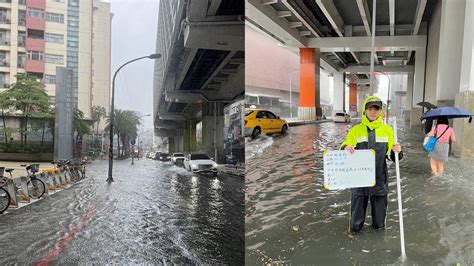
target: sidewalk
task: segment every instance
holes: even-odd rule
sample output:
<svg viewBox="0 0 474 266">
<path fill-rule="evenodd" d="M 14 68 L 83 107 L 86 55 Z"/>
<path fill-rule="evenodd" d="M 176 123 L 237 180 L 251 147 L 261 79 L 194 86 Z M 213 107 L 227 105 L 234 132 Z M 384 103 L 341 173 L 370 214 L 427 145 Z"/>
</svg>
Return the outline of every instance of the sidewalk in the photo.
<svg viewBox="0 0 474 266">
<path fill-rule="evenodd" d="M 245 164 L 243 163 L 238 163 L 238 164 L 234 166 L 234 165 L 219 164 L 218 166 L 218 170 L 219 172 L 223 172 L 227 174 L 239 177 L 244 178 L 245 174 Z"/>
<path fill-rule="evenodd" d="M 24 162 L 4 161 L 0 161 L 0 167 L 11 168 L 15 170 L 12 172 L 13 178 L 14 178 L 27 175 L 25 167 L 20 166 L 22 165 L 39 164 L 40 164 L 40 173 L 43 169 L 52 167 L 54 166 L 50 163 L 46 162 Z M 9 174 L 5 172 L 3 176 L 10 177 L 10 175 Z"/>
<path fill-rule="evenodd" d="M 290 128 L 291 127 L 303 125 L 312 124 L 317 124 L 327 122 L 333 121 L 331 120 L 333 119 L 315 120 L 306 120 L 290 119 L 292 120 L 287 120 L 287 122 Z"/>
</svg>

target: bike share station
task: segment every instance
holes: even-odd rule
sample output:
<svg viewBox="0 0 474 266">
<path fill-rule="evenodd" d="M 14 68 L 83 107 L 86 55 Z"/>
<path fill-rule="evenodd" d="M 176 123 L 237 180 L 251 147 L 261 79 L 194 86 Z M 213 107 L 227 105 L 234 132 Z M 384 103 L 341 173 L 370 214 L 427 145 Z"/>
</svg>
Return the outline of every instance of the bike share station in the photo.
<svg viewBox="0 0 474 266">
<path fill-rule="evenodd" d="M 40 174 L 39 164 L 21 165 L 27 172 L 27 176 L 13 177 L 12 173 L 15 169 L 0 167 L 0 214 L 10 207 L 17 209 L 26 206 L 43 198 L 48 197 L 81 181 L 85 178 L 85 162 L 81 160 L 69 159 L 73 157 L 73 139 L 74 135 L 73 126 L 73 121 L 74 105 L 72 80 L 74 76 L 72 70 L 64 67 L 56 67 L 56 92 L 55 103 L 56 111 L 55 115 L 54 146 L 54 161 L 51 162 L 54 166 L 43 169 Z M 10 178 L 4 176 L 6 171 L 9 174 Z"/>
<path fill-rule="evenodd" d="M 0 167 L 0 175 L 4 179 L 0 183 L 0 214 L 10 208 L 18 209 L 52 195 L 77 183 L 82 182 L 85 177 L 85 171 L 84 160 L 80 164 L 67 162 L 51 162 L 58 166 L 43 169 L 38 175 L 39 169 L 39 164 L 21 165 L 27 169 L 27 176 L 15 177 L 11 176 L 14 169 L 10 168 Z M 5 172 L 10 173 L 10 178 L 4 178 Z M 7 201 L 9 206 L 4 206 Z"/>
</svg>

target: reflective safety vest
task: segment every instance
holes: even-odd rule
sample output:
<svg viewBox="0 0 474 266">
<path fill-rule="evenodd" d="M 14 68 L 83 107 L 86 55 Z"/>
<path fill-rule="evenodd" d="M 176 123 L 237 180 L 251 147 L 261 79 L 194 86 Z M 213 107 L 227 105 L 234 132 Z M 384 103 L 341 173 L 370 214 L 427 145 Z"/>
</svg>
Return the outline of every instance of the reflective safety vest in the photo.
<svg viewBox="0 0 474 266">
<path fill-rule="evenodd" d="M 347 135 L 346 140 L 341 145 L 340 149 L 344 149 L 347 145 L 351 145 L 357 149 L 371 149 L 375 150 L 375 160 L 376 184 L 374 187 L 354 188 L 351 189 L 352 193 L 360 195 L 371 195 L 384 196 L 388 194 L 388 174 L 386 161 L 387 156 L 391 155 L 391 148 L 394 143 L 394 137 L 393 130 L 390 126 L 383 124 L 372 130 L 362 123 L 360 123 L 351 128 Z"/>
</svg>

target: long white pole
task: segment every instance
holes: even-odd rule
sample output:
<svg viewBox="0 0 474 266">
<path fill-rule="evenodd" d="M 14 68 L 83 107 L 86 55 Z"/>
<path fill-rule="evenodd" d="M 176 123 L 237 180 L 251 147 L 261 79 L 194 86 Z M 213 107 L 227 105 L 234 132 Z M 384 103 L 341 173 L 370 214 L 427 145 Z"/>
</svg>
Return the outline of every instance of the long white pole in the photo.
<svg viewBox="0 0 474 266">
<path fill-rule="evenodd" d="M 403 260 L 406 257 L 405 248 L 404 232 L 403 219 L 403 210 L 402 205 L 401 186 L 400 175 L 399 164 L 399 160 L 398 153 L 395 153 L 396 178 L 397 182 L 397 195 L 398 199 L 399 219 L 400 230 L 401 252 Z M 397 128 L 396 117 L 394 117 L 393 120 L 394 135 L 395 143 L 399 142 L 398 141 L 397 134 Z"/>
<path fill-rule="evenodd" d="M 375 47 L 375 41 L 376 21 L 376 0 L 373 0 L 373 6 L 372 23 L 371 50 L 370 72 L 370 95 L 373 95 L 374 93 L 373 85 L 374 75 L 374 67 Z"/>
</svg>

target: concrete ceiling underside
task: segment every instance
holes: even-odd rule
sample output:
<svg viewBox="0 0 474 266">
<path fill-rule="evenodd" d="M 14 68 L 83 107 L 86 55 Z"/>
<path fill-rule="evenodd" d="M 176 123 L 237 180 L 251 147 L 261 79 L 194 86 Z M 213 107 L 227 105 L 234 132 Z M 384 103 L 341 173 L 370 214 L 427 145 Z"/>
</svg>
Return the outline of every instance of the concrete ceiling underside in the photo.
<svg viewBox="0 0 474 266">
<path fill-rule="evenodd" d="M 299 48 L 309 47 L 320 48 L 321 58 L 325 63 L 323 68 L 329 71 L 343 71 L 347 68 L 353 66 L 369 65 L 371 60 L 370 41 L 372 34 L 372 20 L 373 0 L 246 0 L 248 3 L 246 7 L 247 24 L 258 29 L 293 51 L 298 52 Z M 416 47 L 426 46 L 426 34 L 427 26 L 438 0 L 378 0 L 376 14 L 376 46 L 374 60 L 375 65 L 391 67 L 412 65 L 414 61 L 414 52 Z"/>
<path fill-rule="evenodd" d="M 244 89 L 244 9 L 245 3 L 240 0 L 194 0 L 187 3 L 186 14 L 182 21 L 181 25 L 178 29 L 180 33 L 174 47 L 170 47 L 173 51 L 168 69 L 165 75 L 165 81 L 159 97 L 157 112 L 155 119 L 155 128 L 169 129 L 171 121 L 197 119 L 203 103 L 215 101 L 230 102 L 241 96 Z M 165 129 L 162 134 L 170 131 Z"/>
</svg>

